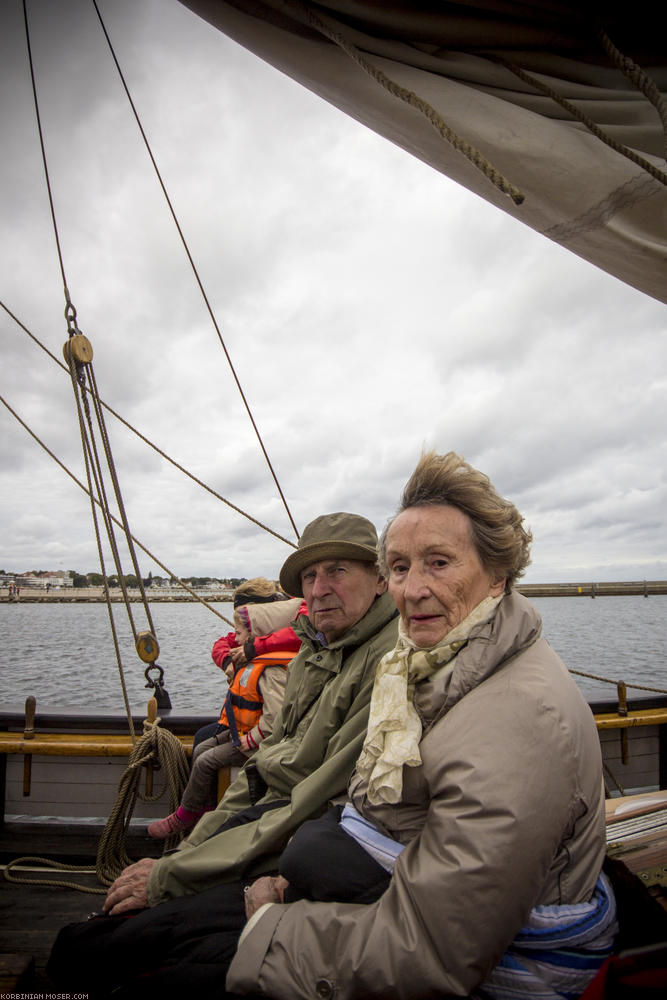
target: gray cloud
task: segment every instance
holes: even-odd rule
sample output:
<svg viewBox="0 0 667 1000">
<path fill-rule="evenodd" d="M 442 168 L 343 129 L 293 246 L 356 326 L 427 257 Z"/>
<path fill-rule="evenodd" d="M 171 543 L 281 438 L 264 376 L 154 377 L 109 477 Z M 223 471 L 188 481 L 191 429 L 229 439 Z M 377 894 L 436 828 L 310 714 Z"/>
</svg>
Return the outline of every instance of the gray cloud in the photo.
<svg viewBox="0 0 667 1000">
<path fill-rule="evenodd" d="M 216 32 L 174 0 L 122 0 L 100 6 L 226 343 L 299 528 L 325 509 L 358 510 L 383 527 L 423 446 L 461 451 L 517 503 L 536 535 L 530 579 L 667 577 L 664 428 L 667 420 L 665 308 L 526 229 L 326 105 Z M 140 141 L 88 3 L 30 4 L 42 113 L 67 276 L 81 327 L 94 344 L 97 381 L 106 401 L 193 473 L 290 540 L 292 532 Z M 2 125 L 7 153 L 0 162 L 2 299 L 59 359 L 66 334 L 62 287 L 44 187 L 18 16 L 7 4 L 0 11 L 0 83 L 7 94 Z M 108 423 L 134 533 L 175 573 L 275 574 L 288 549 L 201 491 L 109 417 Z M 0 562 L 7 568 L 96 568 L 87 499 L 3 411 Z M 67 377 L 2 313 L 2 393 L 77 475 L 83 474 L 78 431 Z"/>
</svg>

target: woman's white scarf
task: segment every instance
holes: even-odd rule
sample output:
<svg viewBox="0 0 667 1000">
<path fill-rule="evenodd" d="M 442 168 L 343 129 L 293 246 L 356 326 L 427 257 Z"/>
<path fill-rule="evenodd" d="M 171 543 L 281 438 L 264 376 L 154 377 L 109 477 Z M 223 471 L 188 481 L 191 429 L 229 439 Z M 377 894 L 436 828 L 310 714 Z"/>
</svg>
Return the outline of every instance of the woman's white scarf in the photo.
<svg viewBox="0 0 667 1000">
<path fill-rule="evenodd" d="M 416 683 L 429 677 L 447 665 L 449 674 L 453 671 L 455 656 L 465 644 L 474 628 L 487 622 L 492 618 L 503 595 L 495 598 L 487 597 L 436 646 L 429 648 L 418 647 L 406 634 L 401 619 L 396 647 L 382 658 L 378 666 L 371 698 L 368 730 L 356 769 L 368 783 L 368 798 L 371 804 L 398 803 L 402 792 L 402 765 L 415 766 L 421 764 L 419 745 L 422 733 L 422 725 L 413 703 Z"/>
</svg>

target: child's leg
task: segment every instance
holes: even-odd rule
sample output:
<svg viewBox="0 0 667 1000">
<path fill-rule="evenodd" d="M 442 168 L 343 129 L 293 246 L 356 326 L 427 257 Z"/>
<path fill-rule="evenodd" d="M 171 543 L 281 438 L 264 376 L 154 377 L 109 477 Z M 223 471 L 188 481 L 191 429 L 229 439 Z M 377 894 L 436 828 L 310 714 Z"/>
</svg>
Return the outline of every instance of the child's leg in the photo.
<svg viewBox="0 0 667 1000">
<path fill-rule="evenodd" d="M 190 777 L 177 810 L 162 820 L 158 820 L 149 825 L 148 834 L 155 839 L 163 839 L 186 831 L 193 827 L 203 813 L 216 807 L 217 801 L 217 777 L 219 769 L 232 764 L 239 766 L 243 765 L 247 758 L 229 741 L 218 743 L 219 735 L 202 742 L 194 751 Z"/>
<path fill-rule="evenodd" d="M 191 775 L 181 801 L 181 807 L 191 812 L 201 812 L 216 805 L 217 782 L 218 770 L 233 763 L 243 763 L 246 759 L 230 741 L 219 745 L 213 739 L 214 745 L 204 748 L 204 744 L 199 745 L 203 748 L 198 754 L 193 762 Z"/>
<path fill-rule="evenodd" d="M 218 746 L 218 742 L 215 735 L 207 739 L 201 741 L 195 746 L 193 750 L 191 766 L 194 768 L 195 763 L 200 756 L 207 751 Z"/>
</svg>

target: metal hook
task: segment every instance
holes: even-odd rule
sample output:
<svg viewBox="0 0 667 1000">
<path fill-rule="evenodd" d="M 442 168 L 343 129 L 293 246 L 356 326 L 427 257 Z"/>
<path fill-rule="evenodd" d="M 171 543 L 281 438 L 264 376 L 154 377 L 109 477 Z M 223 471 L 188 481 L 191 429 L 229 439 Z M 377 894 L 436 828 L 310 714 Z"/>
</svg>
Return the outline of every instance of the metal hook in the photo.
<svg viewBox="0 0 667 1000">
<path fill-rule="evenodd" d="M 147 667 L 144 673 L 147 681 L 146 688 L 153 688 L 158 709 L 172 708 L 169 693 L 163 686 L 164 670 L 158 663 L 153 663 Z M 159 670 L 159 677 L 156 679 L 149 677 L 152 670 Z"/>
</svg>

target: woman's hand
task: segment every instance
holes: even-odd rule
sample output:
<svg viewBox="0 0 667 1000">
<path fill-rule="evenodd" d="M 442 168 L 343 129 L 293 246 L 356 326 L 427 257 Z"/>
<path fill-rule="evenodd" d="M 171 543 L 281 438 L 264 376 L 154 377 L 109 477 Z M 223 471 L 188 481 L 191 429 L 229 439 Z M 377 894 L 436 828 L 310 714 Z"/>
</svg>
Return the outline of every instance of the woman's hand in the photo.
<svg viewBox="0 0 667 1000">
<path fill-rule="evenodd" d="M 157 859 L 144 858 L 126 868 L 110 887 L 103 905 L 103 912 L 114 915 L 133 910 L 146 908 L 149 904 L 146 891 L 148 879 L 153 866 L 157 863 Z"/>
<path fill-rule="evenodd" d="M 245 903 L 246 915 L 248 919 L 265 903 L 283 903 L 285 890 L 289 883 L 281 876 L 274 877 L 262 877 L 250 885 L 245 887 Z"/>
</svg>

